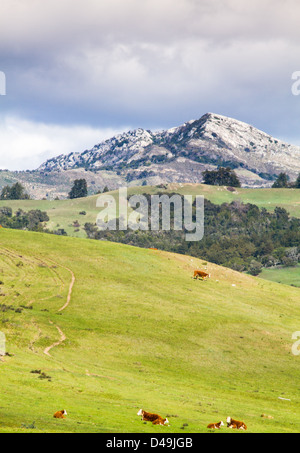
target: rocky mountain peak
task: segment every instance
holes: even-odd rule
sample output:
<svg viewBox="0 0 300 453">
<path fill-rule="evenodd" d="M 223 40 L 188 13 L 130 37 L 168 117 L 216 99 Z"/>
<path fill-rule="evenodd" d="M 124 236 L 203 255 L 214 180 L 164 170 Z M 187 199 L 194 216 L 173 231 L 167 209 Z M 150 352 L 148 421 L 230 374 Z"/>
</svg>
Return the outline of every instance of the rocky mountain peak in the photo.
<svg viewBox="0 0 300 453">
<path fill-rule="evenodd" d="M 287 144 L 244 122 L 214 113 L 207 113 L 197 120 L 191 120 L 180 126 L 160 131 L 154 132 L 140 128 L 117 135 L 96 145 L 92 149 L 60 156 L 49 160 L 39 167 L 38 172 L 48 172 L 83 168 L 95 171 L 108 170 L 117 172 L 125 177 L 130 173 L 131 180 L 140 179 L 140 174 L 143 177 L 159 175 L 160 181 L 163 173 L 166 178 L 166 182 L 188 182 L 189 177 L 192 182 L 202 182 L 202 171 L 207 168 L 211 169 L 221 165 L 233 168 L 241 175 L 241 179 L 247 184 L 252 185 L 254 180 L 258 185 L 268 184 L 278 174 L 283 171 L 295 179 L 300 171 L 300 147 Z M 194 171 L 187 170 L 188 163 L 190 169 L 194 161 Z M 176 162 L 182 165 L 176 167 Z"/>
</svg>

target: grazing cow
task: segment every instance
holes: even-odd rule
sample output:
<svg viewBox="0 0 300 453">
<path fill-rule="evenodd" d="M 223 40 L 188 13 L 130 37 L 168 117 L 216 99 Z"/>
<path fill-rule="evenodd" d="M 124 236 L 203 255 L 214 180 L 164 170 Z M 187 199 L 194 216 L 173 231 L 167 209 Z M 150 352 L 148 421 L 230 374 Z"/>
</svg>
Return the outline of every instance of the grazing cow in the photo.
<svg viewBox="0 0 300 453">
<path fill-rule="evenodd" d="M 198 279 L 198 277 L 202 278 L 204 280 L 211 277 L 211 275 L 203 271 L 199 270 L 195 270 L 194 273 L 194 278 Z"/>
<path fill-rule="evenodd" d="M 247 430 L 247 427 L 245 423 L 237 420 L 232 419 L 231 417 L 227 417 L 227 427 L 233 429 Z"/>
<path fill-rule="evenodd" d="M 223 427 L 224 425 L 223 421 L 219 421 L 221 422 L 209 424 L 207 427 L 209 429 L 220 429 L 222 425 Z"/>
<path fill-rule="evenodd" d="M 65 415 L 67 415 L 67 412 L 65 410 L 61 410 L 61 411 L 56 412 L 53 417 L 59 419 L 65 419 Z"/>
<path fill-rule="evenodd" d="M 147 412 L 141 409 L 140 409 L 138 413 L 136 414 L 139 416 L 141 416 L 143 421 L 148 421 L 155 425 L 164 425 L 169 424 L 169 422 L 167 418 L 163 419 L 160 415 Z"/>
</svg>

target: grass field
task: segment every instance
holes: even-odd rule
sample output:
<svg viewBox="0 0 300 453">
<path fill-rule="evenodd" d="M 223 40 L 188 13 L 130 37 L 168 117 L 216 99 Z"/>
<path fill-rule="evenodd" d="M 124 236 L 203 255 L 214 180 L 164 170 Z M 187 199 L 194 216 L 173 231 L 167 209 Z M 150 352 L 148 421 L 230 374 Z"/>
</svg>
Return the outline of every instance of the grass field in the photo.
<svg viewBox="0 0 300 453">
<path fill-rule="evenodd" d="M 155 194 L 159 192 L 174 192 L 185 195 L 203 195 L 212 202 L 218 204 L 239 200 L 245 203 L 251 203 L 255 204 L 261 208 L 264 207 L 268 210 L 273 211 L 277 205 L 283 207 L 292 215 L 300 219 L 300 189 L 237 189 L 236 192 L 229 192 L 226 187 L 209 186 L 201 184 L 169 184 L 166 190 L 159 189 L 155 186 L 134 187 L 128 189 L 128 195 L 147 193 L 151 194 Z M 69 236 L 80 237 L 87 237 L 83 228 L 86 222 L 95 223 L 99 210 L 96 206 L 98 195 L 94 195 L 86 198 L 71 200 L 45 201 L 46 200 L 0 201 L 0 207 L 5 206 L 10 206 L 15 211 L 20 208 L 26 211 L 33 209 L 39 209 L 47 212 L 50 218 L 48 224 L 48 228 L 52 230 L 63 228 Z M 115 195 L 118 203 L 118 194 L 116 190 L 110 193 Z M 79 229 L 73 226 L 76 220 L 80 225 Z M 79 215 L 81 211 L 85 211 L 87 215 Z"/>
<path fill-rule="evenodd" d="M 300 288 L 300 265 L 295 267 L 279 268 L 274 268 L 264 269 L 260 275 L 261 278 L 275 282 L 281 283 L 287 285 L 292 285 Z"/>
<path fill-rule="evenodd" d="M 160 433 L 207 432 L 206 425 L 231 416 L 245 421 L 249 432 L 300 432 L 300 390 L 297 378 L 299 371 L 299 358 L 291 355 L 292 333 L 299 330 L 299 289 L 248 276 L 185 256 L 105 242 L 2 229 L 0 233 L 0 330 L 6 334 L 6 351 L 13 356 L 5 356 L 0 364 L 0 432 L 140 432 Z M 135 413 L 141 408 L 168 416 L 171 427 L 145 425 Z M 194 280 L 191 274 L 196 267 L 207 268 L 213 277 L 205 282 Z M 52 413 L 63 408 L 68 412 L 67 420 L 55 420 Z M 271 419 L 260 418 L 263 413 L 275 417 Z M 35 374 L 33 370 L 40 370 L 46 375 Z M 233 432 L 223 427 L 222 432 Z"/>
</svg>

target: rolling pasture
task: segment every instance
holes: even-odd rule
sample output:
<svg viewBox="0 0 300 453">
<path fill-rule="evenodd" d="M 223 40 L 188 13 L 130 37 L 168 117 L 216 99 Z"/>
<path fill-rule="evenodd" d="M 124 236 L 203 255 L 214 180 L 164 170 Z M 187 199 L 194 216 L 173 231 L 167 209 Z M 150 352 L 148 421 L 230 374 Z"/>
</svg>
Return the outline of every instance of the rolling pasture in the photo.
<svg viewBox="0 0 300 453">
<path fill-rule="evenodd" d="M 283 268 L 283 267 L 263 269 L 262 273 L 260 275 L 261 278 L 275 282 L 281 283 L 287 285 L 291 285 L 300 288 L 300 265 L 293 267 L 289 267 Z"/>
<path fill-rule="evenodd" d="M 251 189 L 239 188 L 234 192 L 228 191 L 226 187 L 209 186 L 202 184 L 173 184 L 166 185 L 166 189 L 162 189 L 155 186 L 141 186 L 128 188 L 128 196 L 146 193 L 153 195 L 159 193 L 178 193 L 184 195 L 204 195 L 207 199 L 216 204 L 229 203 L 233 201 L 238 201 L 255 204 L 261 208 L 263 207 L 272 212 L 276 206 L 284 207 L 292 216 L 300 218 L 300 189 Z M 86 198 L 67 200 L 57 200 L 53 201 L 41 200 L 32 200 L 0 201 L 0 207 L 9 206 L 16 212 L 20 208 L 26 211 L 33 209 L 39 209 L 47 212 L 50 220 L 46 226 L 51 230 L 56 230 L 62 228 L 66 231 L 69 236 L 80 237 L 87 237 L 83 227 L 86 222 L 95 223 L 99 208 L 96 207 L 96 202 L 99 195 L 94 195 Z M 118 191 L 113 191 L 109 193 L 115 195 L 118 206 Z M 85 211 L 85 215 L 81 214 Z"/>
<path fill-rule="evenodd" d="M 164 433 L 207 432 L 206 424 L 226 419 L 228 415 L 244 421 L 248 426 L 248 432 L 300 432 L 300 390 L 298 378 L 300 358 L 291 354 L 292 333 L 300 330 L 299 312 L 300 306 L 299 289 L 252 277 L 186 256 L 100 241 L 0 229 L 0 329 L 6 336 L 6 355 L 0 362 L 0 432 L 137 432 Z M 171 427 L 145 425 L 136 414 L 140 408 L 167 416 Z M 211 272 L 211 278 L 205 282 L 191 278 L 196 267 Z M 54 412 L 65 408 L 69 414 L 66 420 L 53 419 Z M 270 415 L 274 419 L 263 419 L 262 414 Z M 225 427 L 220 432 L 233 432 Z"/>
</svg>

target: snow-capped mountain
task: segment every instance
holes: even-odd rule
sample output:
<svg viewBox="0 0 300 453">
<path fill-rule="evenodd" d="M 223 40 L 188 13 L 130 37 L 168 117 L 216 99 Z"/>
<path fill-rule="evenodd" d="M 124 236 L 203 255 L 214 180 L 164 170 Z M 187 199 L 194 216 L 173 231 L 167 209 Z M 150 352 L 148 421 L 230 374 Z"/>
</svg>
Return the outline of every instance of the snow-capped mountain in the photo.
<svg viewBox="0 0 300 453">
<path fill-rule="evenodd" d="M 178 127 L 163 131 L 153 132 L 142 129 L 133 130 L 116 136 L 98 144 L 91 149 L 80 153 L 72 153 L 68 155 L 62 155 L 49 160 L 39 167 L 38 172 L 46 173 L 84 168 L 93 171 L 112 171 L 125 178 L 128 182 L 145 180 L 149 184 L 161 182 L 202 182 L 202 172 L 206 169 L 213 169 L 220 165 L 233 167 L 244 185 L 257 186 L 270 184 L 272 178 L 282 172 L 288 173 L 291 179 L 295 179 L 300 171 L 300 147 L 290 145 L 274 138 L 250 125 L 224 116 L 209 113 L 196 120 L 192 120 Z"/>
</svg>

